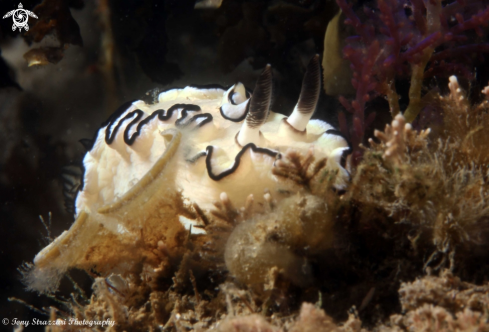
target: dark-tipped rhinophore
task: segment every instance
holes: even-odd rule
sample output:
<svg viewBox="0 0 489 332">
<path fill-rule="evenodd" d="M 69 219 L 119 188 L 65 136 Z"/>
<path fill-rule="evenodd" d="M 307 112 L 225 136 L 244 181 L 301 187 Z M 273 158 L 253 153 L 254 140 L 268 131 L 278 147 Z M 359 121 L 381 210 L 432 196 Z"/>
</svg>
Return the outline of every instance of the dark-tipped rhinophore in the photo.
<svg viewBox="0 0 489 332">
<path fill-rule="evenodd" d="M 253 94 L 249 102 L 249 110 L 237 138 L 239 144 L 243 146 L 249 143 L 253 143 L 257 144 L 259 141 L 259 129 L 261 126 L 267 119 L 269 111 L 272 93 L 272 74 L 271 65 L 268 64 L 258 78 Z"/>
<path fill-rule="evenodd" d="M 292 114 L 287 120 L 289 124 L 299 131 L 304 131 L 316 108 L 319 97 L 321 85 L 321 75 L 319 59 L 319 55 L 317 53 L 310 61 L 307 67 L 304 77 L 300 96 L 297 104 Z"/>
<path fill-rule="evenodd" d="M 319 60 L 319 56 L 317 53 L 311 60 L 308 65 L 306 72 L 304 76 L 302 85 L 301 92 L 297 106 L 299 112 L 305 114 L 314 113 L 318 100 L 320 91 L 321 84 L 320 71 Z"/>
<path fill-rule="evenodd" d="M 272 76 L 271 65 L 268 64 L 265 68 L 261 74 L 258 79 L 250 101 L 249 111 L 246 118 L 246 124 L 251 128 L 256 128 L 261 126 L 266 120 L 268 116 L 269 112 L 270 103 L 272 94 Z"/>
</svg>

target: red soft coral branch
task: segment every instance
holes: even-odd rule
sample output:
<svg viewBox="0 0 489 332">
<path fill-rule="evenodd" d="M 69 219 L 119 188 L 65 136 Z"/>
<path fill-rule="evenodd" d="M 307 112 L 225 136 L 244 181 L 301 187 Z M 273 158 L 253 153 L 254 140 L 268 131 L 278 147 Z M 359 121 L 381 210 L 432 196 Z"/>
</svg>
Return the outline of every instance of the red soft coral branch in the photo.
<svg viewBox="0 0 489 332">
<path fill-rule="evenodd" d="M 476 53 L 478 54 L 483 53 L 489 53 L 489 43 L 483 44 L 473 44 L 461 46 L 441 51 L 435 54 L 431 57 L 431 61 L 438 61 L 443 60 L 449 58 L 453 58 L 463 56 L 465 56 Z"/>
<path fill-rule="evenodd" d="M 356 90 L 356 99 L 350 102 L 345 98 L 342 95 L 339 100 L 346 110 L 353 114 L 353 129 L 349 133 L 345 125 L 343 129 L 340 128 L 352 141 L 353 146 L 358 146 L 362 141 L 366 127 L 366 124 L 364 112 L 365 104 L 370 98 L 369 93 L 375 90 L 377 83 L 373 71 L 374 66 L 380 53 L 380 44 L 378 40 L 374 40 L 365 53 L 360 53 L 352 48 L 345 48 L 345 57 L 350 60 L 352 68 L 354 72 L 352 82 L 352 84 Z M 346 121 L 343 114 L 340 123 Z"/>
<path fill-rule="evenodd" d="M 352 84 L 356 91 L 355 98 L 350 101 L 340 96 L 340 102 L 347 111 L 352 114 L 352 122 L 350 130 L 346 124 L 346 116 L 343 112 L 339 117 L 340 129 L 352 142 L 354 151 L 359 151 L 358 144 L 362 143 L 366 128 L 373 122 L 374 112 L 365 119 L 365 105 L 373 96 L 386 95 L 393 116 L 400 112 L 399 98 L 395 89 L 395 77 L 411 75 L 411 83 L 409 93 L 409 105 L 404 114 L 408 121 L 412 121 L 421 109 L 421 101 L 422 85 L 424 77 L 439 73 L 447 75 L 452 70 L 465 75 L 469 72 L 461 61 L 471 61 L 467 54 L 489 52 L 488 44 L 472 43 L 471 36 L 464 33 L 469 30 L 482 34 L 482 27 L 487 27 L 489 20 L 489 8 L 485 7 L 483 2 L 477 0 L 453 1 L 445 5 L 441 0 L 377 0 L 378 11 L 364 6 L 362 20 L 355 12 L 346 0 L 336 0 L 346 18 L 345 23 L 351 25 L 358 35 L 346 38 L 346 45 L 343 50 L 344 57 L 349 60 L 353 71 Z M 441 72 L 437 67 L 445 69 Z"/>
<path fill-rule="evenodd" d="M 426 48 L 431 47 L 436 44 L 437 41 L 441 38 L 442 34 L 439 30 L 436 32 L 431 34 L 422 40 L 417 44 L 410 48 L 402 54 L 402 60 L 411 61 L 413 61 L 413 56 L 421 54 Z"/>
<path fill-rule="evenodd" d="M 489 18 L 489 9 L 486 8 L 485 10 L 481 10 L 478 14 L 474 15 L 468 20 L 464 20 L 463 16 L 459 12 L 455 16 L 458 22 L 457 25 L 450 29 L 450 32 L 454 34 L 458 34 L 467 30 L 475 30 L 481 37 L 482 33 L 481 27 L 487 27 Z"/>
<path fill-rule="evenodd" d="M 423 14 L 425 12 L 426 8 L 423 2 L 423 0 L 411 0 L 413 15 L 416 27 L 419 32 L 424 35 L 427 31 L 426 22 L 425 18 Z"/>
<path fill-rule="evenodd" d="M 355 28 L 355 31 L 366 40 L 371 38 L 369 37 L 367 33 L 368 29 L 366 29 L 364 25 L 361 21 L 360 19 L 355 13 L 352 8 L 352 4 L 348 4 L 346 0 L 337 0 L 338 5 L 345 14 L 347 18 L 346 22 L 345 23 L 350 25 Z"/>
</svg>

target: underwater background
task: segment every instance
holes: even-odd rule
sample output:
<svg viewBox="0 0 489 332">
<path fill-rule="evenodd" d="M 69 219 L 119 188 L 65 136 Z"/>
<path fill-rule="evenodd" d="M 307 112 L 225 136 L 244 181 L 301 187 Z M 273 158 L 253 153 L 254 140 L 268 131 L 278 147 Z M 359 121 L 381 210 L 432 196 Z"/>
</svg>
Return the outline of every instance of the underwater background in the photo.
<svg viewBox="0 0 489 332">
<path fill-rule="evenodd" d="M 29 32 L 12 31 L 12 19 L 3 19 L 0 23 L 0 140 L 2 147 L 0 157 L 1 236 L 0 317 L 27 319 L 46 317 L 28 307 L 45 308 L 58 305 L 55 299 L 25 290 L 18 268 L 25 262 L 30 262 L 45 245 L 46 229 L 39 216 L 48 224 L 53 238 L 73 224 L 73 201 L 63 195 L 63 174 L 71 169 L 66 166 L 79 166 L 86 151 L 79 139 L 93 137 L 100 126 L 117 107 L 128 100 L 151 98 L 153 89 L 215 84 L 228 87 L 239 81 L 252 89 L 263 67 L 271 63 L 273 70 L 273 93 L 271 110 L 285 114 L 294 108 L 307 64 L 315 54 L 336 58 L 325 51 L 326 27 L 341 9 L 336 1 L 322 0 L 245 1 L 231 0 L 215 1 L 175 0 L 119 1 L 46 0 L 22 2 L 24 8 L 38 13 L 39 19 L 29 19 Z M 426 233 L 396 223 L 395 229 L 385 225 L 388 214 L 372 212 L 374 223 L 364 222 L 369 216 L 356 210 L 344 219 L 354 220 L 339 233 L 336 253 L 331 253 L 331 272 L 316 272 L 333 283 L 322 288 L 324 304 L 322 308 L 338 322 L 348 320 L 348 310 L 354 305 L 361 309 L 358 317 L 370 328 L 401 310 L 397 292 L 401 281 L 410 282 L 427 274 L 425 264 L 434 250 L 430 232 Z M 480 21 L 477 33 L 467 32 L 460 43 L 480 46 L 465 49 L 466 54 L 455 54 L 449 65 L 423 80 L 423 96 L 433 89 L 438 95 L 448 95 L 449 76 L 455 73 L 472 104 L 482 103 L 486 97 L 480 93 L 489 82 L 487 62 L 487 23 Z M 465 263 L 450 270 L 465 282 L 487 285 L 489 266 L 489 220 L 485 214 L 469 231 L 478 240 L 456 252 Z M 348 63 L 333 75 L 343 75 L 329 94 L 322 89 L 314 118 L 322 119 L 340 128 L 344 118 L 352 129 L 353 115 L 338 117 L 357 97 Z M 344 133 L 353 143 L 368 145 L 368 138 L 374 137 L 374 129 L 383 130 L 393 119 L 391 105 L 383 90 L 375 86 L 365 103 L 363 128 Z M 444 115 L 436 103 L 428 101 L 413 124 L 414 129 L 443 132 Z M 385 260 L 396 260 L 385 253 L 401 249 L 381 239 L 397 241 L 395 231 L 406 241 L 398 244 L 408 253 L 400 261 L 413 263 L 399 264 L 400 275 L 384 292 L 378 291 L 378 285 L 391 277 L 393 263 L 383 265 Z M 409 106 L 410 75 L 399 66 L 394 88 L 398 93 L 398 108 L 403 111 Z M 338 42 L 344 47 L 355 33 L 351 26 L 340 23 L 329 43 Z M 468 15 L 488 12 L 488 1 L 459 1 L 462 7 L 474 9 Z M 84 272 L 75 272 L 71 275 L 88 294 L 91 290 L 92 278 Z M 318 295 L 293 289 L 288 296 L 315 302 Z M 366 6 L 376 7 L 377 1 L 348 1 L 358 13 Z M 17 1 L 1 1 L 0 15 L 18 7 Z M 425 236 L 427 244 L 411 252 L 412 238 Z M 64 278 L 59 289 L 68 298 L 73 285 Z M 448 266 L 441 254 L 434 259 L 440 273 Z M 363 20 L 377 20 L 366 11 L 358 16 Z M 361 161 L 362 153 L 355 148 L 355 164 Z M 335 293 L 328 298 L 328 289 L 341 289 Z M 359 246 L 354 249 L 346 248 L 351 241 Z M 209 8 L 199 8 L 198 3 L 208 3 Z M 363 266 L 354 266 L 359 261 L 369 261 Z"/>
</svg>

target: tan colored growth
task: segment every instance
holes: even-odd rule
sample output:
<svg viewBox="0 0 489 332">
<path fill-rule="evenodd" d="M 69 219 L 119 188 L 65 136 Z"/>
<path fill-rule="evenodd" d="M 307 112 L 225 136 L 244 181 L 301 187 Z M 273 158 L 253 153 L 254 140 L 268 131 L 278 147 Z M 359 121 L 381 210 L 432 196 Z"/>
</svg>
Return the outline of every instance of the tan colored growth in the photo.
<svg viewBox="0 0 489 332">
<path fill-rule="evenodd" d="M 398 114 L 395 118 L 391 125 L 387 124 L 384 131 L 375 130 L 374 135 L 380 140 L 381 144 L 384 149 L 383 158 L 390 160 L 396 163 L 402 163 L 406 155 L 406 149 L 408 148 L 418 150 L 426 145 L 426 139 L 430 132 L 430 129 L 423 130 L 420 132 L 413 131 L 411 124 L 407 123 L 405 119 L 402 115 Z M 376 144 L 373 139 L 369 139 L 369 143 L 375 146 Z"/>
</svg>

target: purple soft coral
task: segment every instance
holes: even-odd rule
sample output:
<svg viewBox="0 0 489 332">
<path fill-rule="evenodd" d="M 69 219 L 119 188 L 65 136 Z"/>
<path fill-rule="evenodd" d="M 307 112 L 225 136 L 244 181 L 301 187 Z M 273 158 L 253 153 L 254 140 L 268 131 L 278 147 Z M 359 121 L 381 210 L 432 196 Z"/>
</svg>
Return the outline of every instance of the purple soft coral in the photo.
<svg viewBox="0 0 489 332">
<path fill-rule="evenodd" d="M 409 104 L 403 115 L 409 122 L 413 121 L 421 110 L 422 102 L 421 97 L 423 78 L 441 74 L 452 74 L 456 71 L 470 77 L 472 71 L 465 65 L 467 54 L 489 52 L 489 44 L 474 43 L 474 38 L 468 38 L 467 30 L 475 31 L 478 37 L 483 35 L 482 27 L 487 27 L 489 18 L 489 10 L 483 1 L 456 1 L 446 4 L 440 0 L 400 0 L 394 1 L 378 0 L 375 10 L 364 5 L 362 19 L 355 13 L 347 0 L 336 0 L 346 17 L 345 23 L 352 26 L 358 35 L 347 38 L 347 44 L 343 50 L 345 58 L 350 61 L 353 72 L 352 86 L 356 89 L 356 98 L 351 102 L 340 96 L 340 101 L 347 111 L 353 114 L 353 129 L 348 130 L 345 113 L 340 113 L 339 118 L 340 128 L 350 139 L 354 147 L 355 160 L 361 155 L 359 145 L 363 140 L 364 132 L 376 116 L 373 112 L 365 119 L 365 103 L 371 98 L 378 95 L 385 95 L 389 103 L 391 113 L 393 117 L 400 112 L 399 97 L 395 89 L 395 77 L 410 75 Z"/>
</svg>

